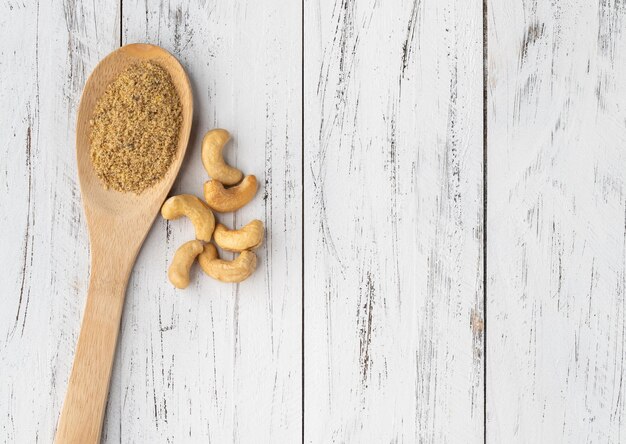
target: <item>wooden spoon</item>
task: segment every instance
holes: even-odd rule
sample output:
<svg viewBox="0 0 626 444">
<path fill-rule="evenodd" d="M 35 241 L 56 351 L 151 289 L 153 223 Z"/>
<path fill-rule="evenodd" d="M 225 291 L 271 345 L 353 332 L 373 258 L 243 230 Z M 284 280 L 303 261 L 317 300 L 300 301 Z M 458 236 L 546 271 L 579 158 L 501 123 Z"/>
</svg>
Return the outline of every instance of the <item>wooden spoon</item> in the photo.
<svg viewBox="0 0 626 444">
<path fill-rule="evenodd" d="M 191 85 L 183 68 L 175 58 L 161 47 L 145 44 L 129 44 L 113 52 L 98 64 L 85 85 L 78 113 L 76 146 L 78 170 L 83 204 L 89 232 L 91 259 L 91 269 L 88 295 L 72 370 L 55 438 L 55 443 L 99 443 L 108 393 L 110 379 L 128 279 L 140 248 L 159 210 L 179 171 L 187 146 L 192 122 L 193 106 Z M 165 177 L 159 182 L 139 195 L 105 189 L 94 172 L 89 153 L 89 123 L 96 102 L 108 84 L 130 65 L 144 60 L 153 60 L 168 71 L 181 100 L 183 118 L 179 136 L 176 156 Z"/>
</svg>

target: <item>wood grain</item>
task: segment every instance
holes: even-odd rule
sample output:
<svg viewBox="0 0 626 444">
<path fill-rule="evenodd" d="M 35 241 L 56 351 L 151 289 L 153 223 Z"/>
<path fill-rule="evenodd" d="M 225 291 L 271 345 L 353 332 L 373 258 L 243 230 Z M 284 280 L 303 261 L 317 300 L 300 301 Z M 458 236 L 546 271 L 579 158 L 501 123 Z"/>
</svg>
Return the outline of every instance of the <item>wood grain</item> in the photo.
<svg viewBox="0 0 626 444">
<path fill-rule="evenodd" d="M 487 442 L 623 442 L 626 437 L 624 387 L 625 334 L 626 212 L 625 191 L 626 91 L 626 4 L 612 0 L 593 2 L 570 0 L 555 2 L 489 2 L 488 265 Z"/>
<path fill-rule="evenodd" d="M 375 1 L 309 1 L 305 1 L 305 408 L 305 442 L 483 442 L 482 279 L 482 3 L 456 0 L 383 3 Z"/>
<path fill-rule="evenodd" d="M 70 370 L 87 291 L 89 272 L 87 237 L 77 184 L 75 144 L 76 111 L 85 80 L 97 62 L 118 45 L 119 30 L 114 7 L 99 1 L 84 3 L 68 1 L 62 3 L 9 1 L 0 4 L 0 26 L 3 31 L 0 46 L 0 95 L 3 105 L 0 109 L 0 227 L 0 267 L 3 271 L 0 285 L 0 442 L 15 443 L 52 442 Z"/>
<path fill-rule="evenodd" d="M 103 2 L 6 2 L 0 4 L 0 103 L 0 268 L 0 442 L 51 442 L 71 365 L 87 289 L 89 250 L 77 184 L 74 148 L 75 112 L 85 79 L 99 59 L 124 42 L 151 42 L 172 51 L 188 69 L 196 94 L 196 115 L 189 154 L 174 190 L 201 195 L 205 175 L 200 160 L 200 143 L 205 130 L 219 126 L 231 130 L 234 140 L 225 150 L 227 160 L 260 180 L 259 196 L 234 216 L 220 219 L 235 229 L 258 217 L 267 224 L 267 243 L 259 252 L 259 269 L 251 280 L 234 287 L 213 282 L 192 271 L 192 286 L 177 292 L 164 279 L 174 250 L 194 235 L 190 224 L 158 220 L 148 236 L 130 280 L 102 442 L 300 442 L 416 442 L 481 442 L 537 442 L 624 442 L 624 359 L 626 248 L 625 139 L 626 6 L 621 1 L 485 2 L 487 15 L 483 23 L 482 2 L 457 0 L 389 2 L 340 0 L 205 2 L 148 2 L 126 0 L 115 10 Z M 487 322 L 483 321 L 483 105 L 487 106 Z M 483 103 L 482 26 L 488 27 L 488 97 Z M 483 427 L 483 363 L 486 367 L 486 431 Z M 483 359 L 483 330 L 488 331 L 486 363 Z"/>
<path fill-rule="evenodd" d="M 220 283 L 202 275 L 196 266 L 192 272 L 192 284 L 184 291 L 174 290 L 166 281 L 166 269 L 177 246 L 193 237 L 193 227 L 183 221 L 157 220 L 141 252 L 129 284 L 120 347 L 105 430 L 107 442 L 297 442 L 301 434 L 301 253 L 301 25 L 300 3 L 286 5 L 274 0 L 236 2 L 194 2 L 174 1 L 162 4 L 128 0 L 123 3 L 123 43 L 150 42 L 167 48 L 182 62 L 192 80 L 195 96 L 194 124 L 188 154 L 173 192 L 201 195 L 203 183 L 208 179 L 200 159 L 200 145 L 205 132 L 218 126 L 230 130 L 233 140 L 225 149 L 226 160 L 247 174 L 255 174 L 259 181 L 258 196 L 234 215 L 216 215 L 225 225 L 239 228 L 255 218 L 263 220 L 267 228 L 267 241 L 258 251 L 258 267 L 253 277 L 238 285 Z"/>
<path fill-rule="evenodd" d="M 114 51 L 100 62 L 90 75 L 84 87 L 80 102 L 76 126 L 76 152 L 82 204 L 85 213 L 90 242 L 90 277 L 88 293 L 72 368 L 55 438 L 57 444 L 80 444 L 99 443 L 125 297 L 127 283 L 139 250 L 177 175 L 187 148 L 193 116 L 193 99 L 189 79 L 180 63 L 170 54 L 158 46 L 143 44 L 131 44 Z M 180 100 L 181 110 L 181 122 L 174 159 L 161 180 L 139 194 L 119 192 L 105 187 L 98 177 L 92 163 L 90 153 L 90 139 L 91 125 L 97 102 L 111 82 L 129 67 L 141 61 L 154 61 L 167 71 Z"/>
</svg>

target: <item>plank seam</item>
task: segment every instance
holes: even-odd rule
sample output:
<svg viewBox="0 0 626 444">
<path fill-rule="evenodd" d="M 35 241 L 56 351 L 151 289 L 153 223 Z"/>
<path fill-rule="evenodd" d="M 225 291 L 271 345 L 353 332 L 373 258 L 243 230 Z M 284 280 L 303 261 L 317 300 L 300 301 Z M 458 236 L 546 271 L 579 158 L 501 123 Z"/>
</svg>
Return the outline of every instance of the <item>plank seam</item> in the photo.
<svg viewBox="0 0 626 444">
<path fill-rule="evenodd" d="M 301 272 L 301 289 L 302 293 L 301 298 L 301 442 L 304 444 L 305 440 L 305 355 L 304 351 L 305 345 L 305 254 L 305 186 L 304 167 L 305 169 L 304 133 L 305 115 L 304 117 L 305 107 L 304 101 L 305 93 L 304 77 L 305 61 L 305 45 L 304 41 L 305 25 L 305 1 L 301 0 L 301 188 L 301 251 L 302 255 Z"/>
<path fill-rule="evenodd" d="M 123 46 L 123 0 L 120 0 L 119 7 L 120 12 L 119 27 L 119 47 Z"/>
<path fill-rule="evenodd" d="M 483 229 L 483 331 L 483 443 L 487 444 L 487 267 L 488 263 L 487 252 L 487 206 L 488 192 L 487 188 L 488 178 L 488 173 L 487 169 L 488 163 L 488 104 L 487 105 L 488 94 L 488 0 L 483 0 L 482 8 L 483 30 L 483 127 Z"/>
</svg>

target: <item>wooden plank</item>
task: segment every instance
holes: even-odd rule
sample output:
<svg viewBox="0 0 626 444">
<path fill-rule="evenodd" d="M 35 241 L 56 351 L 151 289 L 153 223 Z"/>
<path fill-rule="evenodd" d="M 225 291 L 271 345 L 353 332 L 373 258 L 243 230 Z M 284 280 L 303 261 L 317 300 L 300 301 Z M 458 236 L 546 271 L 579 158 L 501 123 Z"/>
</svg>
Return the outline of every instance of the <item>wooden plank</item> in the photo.
<svg viewBox="0 0 626 444">
<path fill-rule="evenodd" d="M 626 316 L 625 294 L 626 252 L 625 213 L 626 132 L 624 98 L 626 94 L 626 8 L 623 2 L 608 0 L 597 2 L 569 0 L 554 2 L 489 2 L 488 227 L 488 301 L 487 440 L 491 442 L 623 442 L 626 430 L 624 373 Z"/>
<path fill-rule="evenodd" d="M 305 1 L 305 442 L 483 442 L 482 279 L 482 5 L 480 1 L 450 0 L 431 2 L 417 0 L 383 4 L 373 0 L 363 1 Z"/>
<path fill-rule="evenodd" d="M 0 136 L 2 143 L 0 150 L 0 267 L 2 274 L 0 281 L 0 414 L 0 442 L 52 442 L 58 416 L 65 391 L 86 294 L 88 278 L 88 245 L 77 182 L 74 143 L 75 113 L 85 79 L 99 59 L 119 45 L 119 18 L 115 18 L 115 7 L 101 1 L 87 2 L 9 2 L 0 4 L 0 27 L 4 34 L 0 46 L 0 103 Z"/>
<path fill-rule="evenodd" d="M 257 217 L 266 222 L 267 242 L 259 251 L 259 268 L 249 280 L 239 285 L 220 284 L 194 270 L 192 283 L 186 291 L 175 291 L 166 280 L 166 269 L 177 246 L 193 237 L 193 228 L 184 221 L 157 221 L 144 246 L 131 279 L 114 382 L 115 390 L 110 401 L 111 410 L 119 410 L 120 420 L 107 423 L 108 442 L 190 442 L 297 442 L 301 435 L 301 106 L 301 5 L 297 2 L 285 4 L 277 0 L 234 2 L 185 2 L 149 3 L 125 0 L 123 4 L 123 43 L 146 42 L 158 44 L 174 53 L 188 70 L 195 92 L 195 116 L 188 156 L 173 191 L 200 194 L 207 176 L 200 162 L 200 142 L 206 130 L 218 126 L 230 130 L 235 141 L 225 150 L 227 159 L 248 174 L 256 174 L 261 186 L 256 199 L 235 215 L 219 215 L 220 220 L 238 227 Z"/>
</svg>

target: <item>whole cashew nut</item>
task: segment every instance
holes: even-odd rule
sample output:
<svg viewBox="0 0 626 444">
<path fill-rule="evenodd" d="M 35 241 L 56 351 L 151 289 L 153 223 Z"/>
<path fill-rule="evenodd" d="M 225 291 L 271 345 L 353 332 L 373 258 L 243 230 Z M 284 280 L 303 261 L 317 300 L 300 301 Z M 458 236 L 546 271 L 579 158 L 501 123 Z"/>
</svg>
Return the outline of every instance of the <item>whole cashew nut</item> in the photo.
<svg viewBox="0 0 626 444">
<path fill-rule="evenodd" d="M 239 230 L 231 230 L 222 224 L 217 224 L 214 233 L 214 237 L 215 243 L 223 249 L 228 251 L 239 252 L 247 250 L 255 249 L 261 245 L 264 235 L 264 230 L 263 223 L 259 220 L 254 219 Z"/>
<path fill-rule="evenodd" d="M 230 138 L 228 131 L 221 129 L 214 129 L 206 133 L 203 139 L 201 155 L 203 164 L 205 169 L 211 178 L 216 180 L 225 185 L 235 185 L 241 181 L 243 174 L 240 170 L 228 165 L 224 160 L 222 150 Z"/>
<path fill-rule="evenodd" d="M 237 210 L 247 204 L 254 196 L 257 190 L 257 181 L 255 175 L 251 175 L 245 177 L 239 185 L 226 189 L 219 181 L 215 180 L 207 181 L 204 185 L 204 196 L 207 203 L 214 210 L 220 212 L 232 212 Z"/>
<path fill-rule="evenodd" d="M 237 258 L 232 261 L 228 261 L 219 259 L 216 247 L 212 244 L 206 244 L 203 251 L 198 257 L 198 261 L 203 271 L 208 275 L 213 278 L 223 282 L 238 283 L 246 279 L 253 273 L 256 268 L 257 260 L 255 253 L 248 251 L 243 251 Z"/>
<path fill-rule="evenodd" d="M 161 211 L 162 216 L 168 220 L 177 219 L 183 216 L 188 217 L 194 225 L 196 238 L 207 242 L 211 240 L 215 225 L 215 219 L 213 213 L 207 205 L 194 195 L 184 194 L 183 195 L 173 196 L 168 199 L 163 205 Z"/>
<path fill-rule="evenodd" d="M 189 272 L 192 265 L 197 256 L 204 250 L 203 243 L 197 240 L 189 241 L 180 246 L 174 255 L 172 262 L 168 270 L 168 277 L 170 281 L 176 288 L 183 289 L 187 287 L 190 281 L 189 276 Z"/>
</svg>

